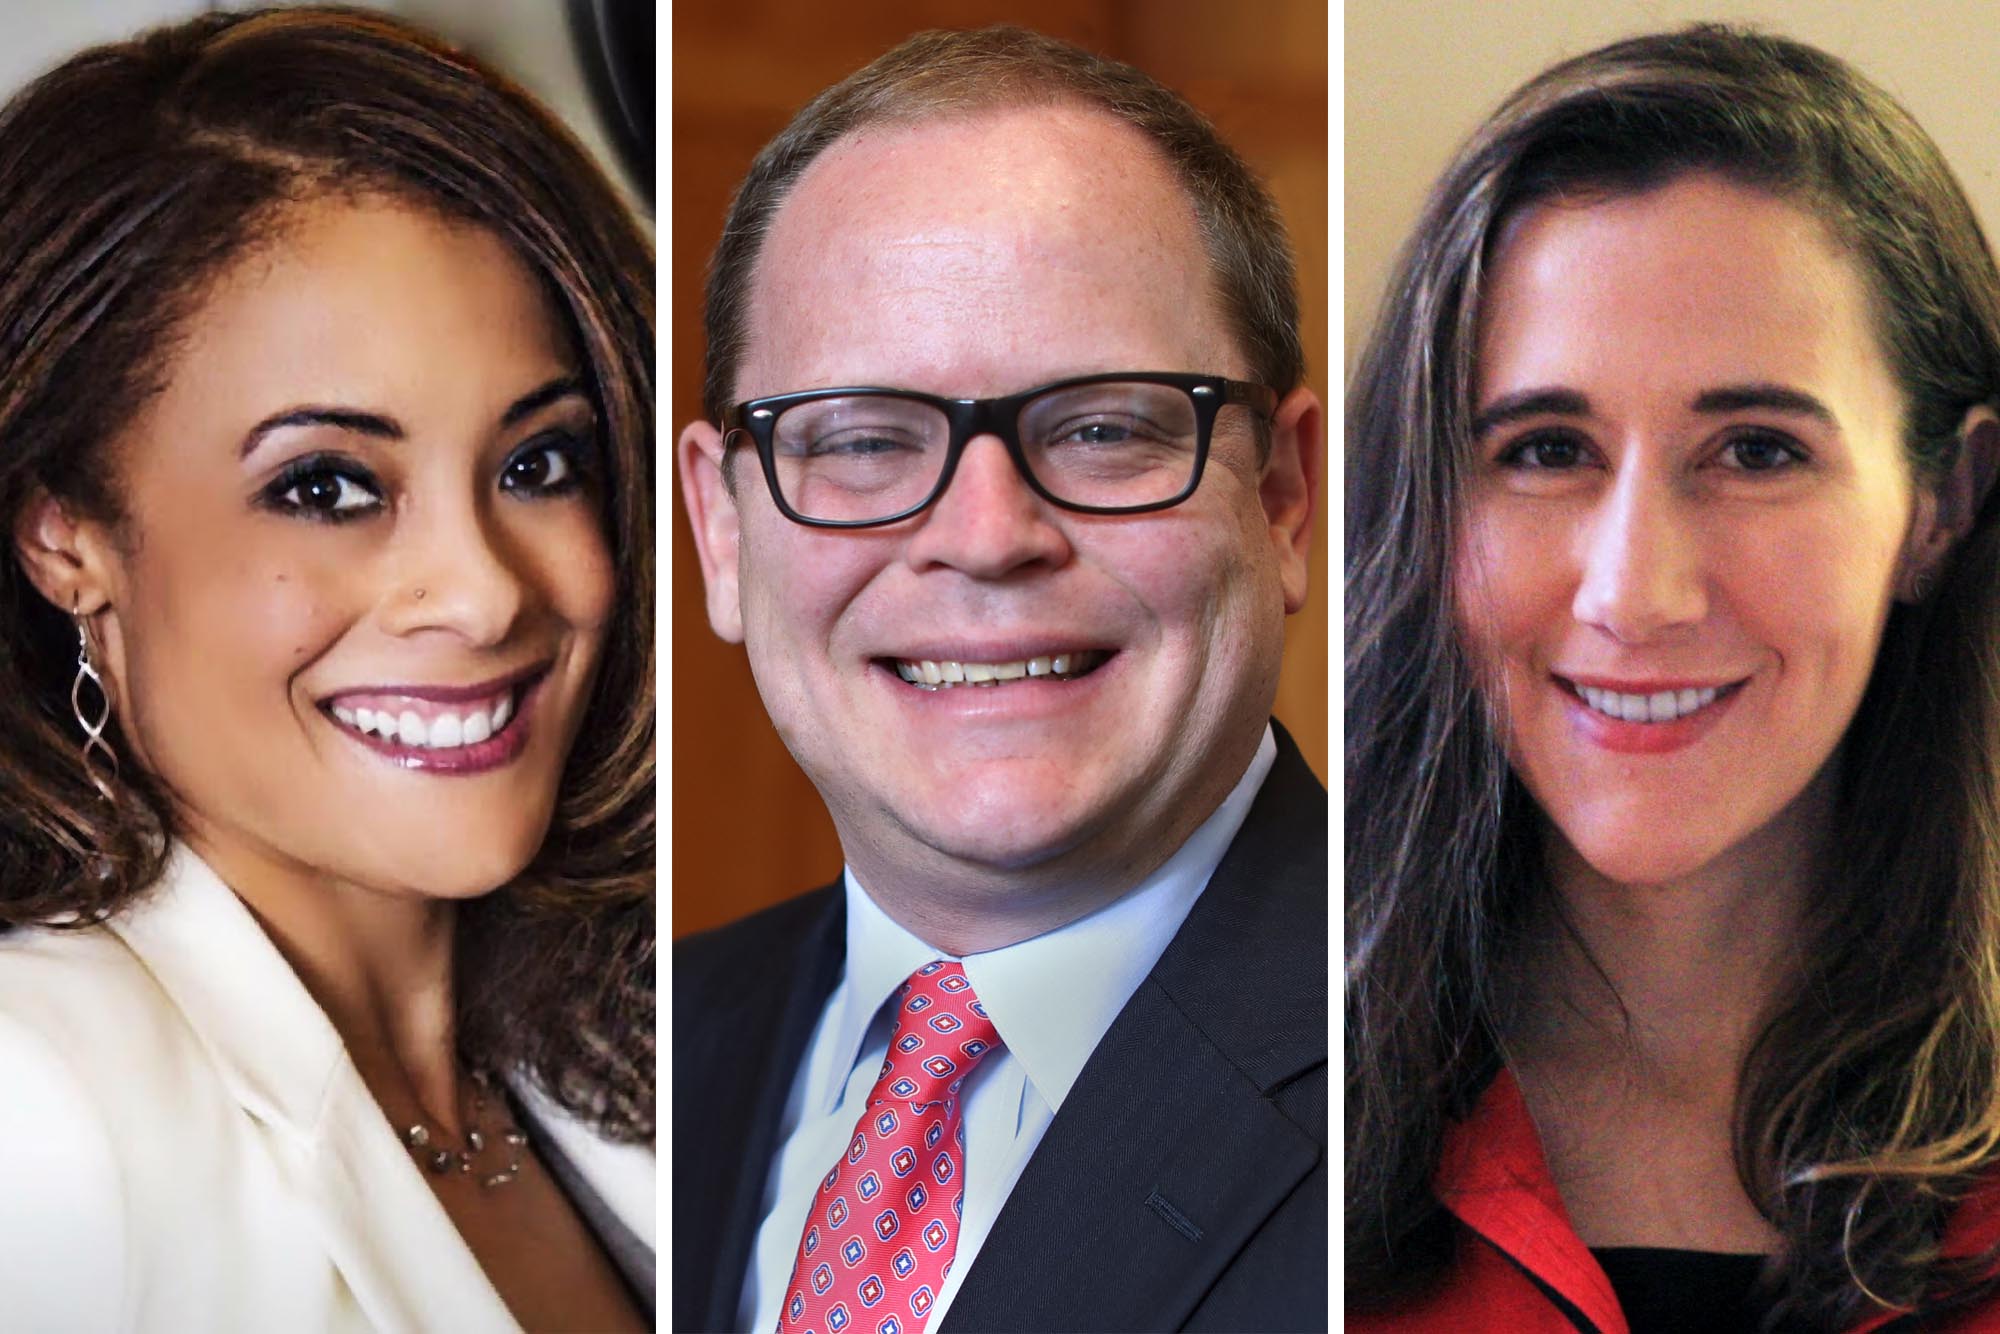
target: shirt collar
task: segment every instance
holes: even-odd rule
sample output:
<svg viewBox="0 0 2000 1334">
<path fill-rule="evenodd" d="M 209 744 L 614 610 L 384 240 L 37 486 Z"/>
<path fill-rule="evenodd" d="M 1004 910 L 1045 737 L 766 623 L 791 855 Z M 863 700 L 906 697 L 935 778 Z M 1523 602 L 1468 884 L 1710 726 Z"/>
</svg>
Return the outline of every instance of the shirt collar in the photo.
<svg viewBox="0 0 2000 1334">
<path fill-rule="evenodd" d="M 1241 779 L 1215 810 L 1163 865 L 1133 890 L 1095 912 L 1042 935 L 995 950 L 962 957 L 966 975 L 1005 1044 L 1052 1111 L 1057 1110 L 1110 1025 L 1171 941 L 1236 835 L 1276 757 L 1275 739 L 1267 724 L 1258 749 Z M 891 994 L 918 966 L 945 955 L 892 920 L 876 904 L 848 867 L 845 876 L 847 967 L 835 1002 L 837 1030 L 828 1077 L 812 1094 L 813 1103 L 824 1114 L 835 1108 L 873 1020 Z"/>
</svg>

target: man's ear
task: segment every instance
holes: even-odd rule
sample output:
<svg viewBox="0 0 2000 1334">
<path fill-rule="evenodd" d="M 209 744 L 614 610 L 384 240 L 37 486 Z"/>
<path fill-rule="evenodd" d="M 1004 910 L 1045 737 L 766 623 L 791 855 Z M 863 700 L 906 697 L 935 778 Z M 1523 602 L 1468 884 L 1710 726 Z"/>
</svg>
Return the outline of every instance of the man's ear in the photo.
<svg viewBox="0 0 2000 1334">
<path fill-rule="evenodd" d="M 709 618 L 715 633 L 727 642 L 741 643 L 744 637 L 739 592 L 740 527 L 736 503 L 723 473 L 723 435 L 715 425 L 699 420 L 683 429 L 677 447 L 682 494 L 704 580 Z"/>
<path fill-rule="evenodd" d="M 98 521 L 80 518 L 45 490 L 37 486 L 15 516 L 12 536 L 15 554 L 28 577 L 45 599 L 65 613 L 90 616 L 104 609 L 110 603 L 114 562 L 114 546 L 108 528 Z"/>
<path fill-rule="evenodd" d="M 1301 386 L 1281 401 L 1273 419 L 1271 448 L 1259 484 L 1259 494 L 1267 519 L 1269 536 L 1278 559 L 1287 615 L 1303 609 L 1308 595 L 1309 560 L 1322 484 L 1324 456 L 1323 415 L 1319 401 L 1311 391 Z"/>
<path fill-rule="evenodd" d="M 1954 467 L 1934 488 L 1920 486 L 1916 500 L 1916 511 L 1899 567 L 1897 594 L 1906 601 L 1921 601 L 1953 550 L 1971 529 L 2000 469 L 2000 418 L 1990 406 L 1981 404 L 1969 409 L 1959 429 L 1961 445 Z"/>
</svg>

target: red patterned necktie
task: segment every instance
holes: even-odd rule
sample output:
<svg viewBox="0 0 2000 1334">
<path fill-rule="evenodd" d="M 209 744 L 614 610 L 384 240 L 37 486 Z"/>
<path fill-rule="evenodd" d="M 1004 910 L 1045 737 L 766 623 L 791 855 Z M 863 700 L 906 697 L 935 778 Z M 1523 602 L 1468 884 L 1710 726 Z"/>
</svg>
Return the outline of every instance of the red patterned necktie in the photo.
<svg viewBox="0 0 2000 1334">
<path fill-rule="evenodd" d="M 786 1292 L 777 1334 L 921 1334 L 955 1255 L 962 1204 L 963 1130 L 956 1094 L 973 1065 L 1002 1043 L 957 962 L 933 961 L 915 971 L 896 994 L 896 1018 L 887 1056 L 844 1156 L 823 1179 L 813 1199 Z"/>
</svg>

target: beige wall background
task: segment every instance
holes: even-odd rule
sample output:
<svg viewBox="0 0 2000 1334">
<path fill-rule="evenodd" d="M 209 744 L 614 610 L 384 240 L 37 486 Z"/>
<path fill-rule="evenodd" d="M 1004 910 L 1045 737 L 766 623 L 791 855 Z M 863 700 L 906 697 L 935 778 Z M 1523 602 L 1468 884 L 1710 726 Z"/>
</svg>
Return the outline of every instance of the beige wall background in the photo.
<svg viewBox="0 0 2000 1334">
<path fill-rule="evenodd" d="M 2000 7 L 1987 0 L 1768 0 L 1762 3 L 1673 3 L 1660 0 L 1547 0 L 1533 5 L 1492 0 L 1349 0 L 1345 7 L 1344 374 L 1351 371 L 1383 294 L 1390 266 L 1431 185 L 1461 141 L 1509 91 L 1550 64 L 1623 37 L 1704 20 L 1746 22 L 1802 40 L 1847 60 L 1900 101 L 1938 143 L 1973 202 L 1990 241 L 2000 226 Z"/>
</svg>

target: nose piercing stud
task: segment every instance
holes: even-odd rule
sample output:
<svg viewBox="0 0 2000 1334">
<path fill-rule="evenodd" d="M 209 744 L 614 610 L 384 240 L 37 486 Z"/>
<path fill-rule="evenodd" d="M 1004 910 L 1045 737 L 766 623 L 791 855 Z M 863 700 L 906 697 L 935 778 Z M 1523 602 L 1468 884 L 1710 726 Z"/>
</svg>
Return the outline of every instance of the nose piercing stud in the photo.
<svg viewBox="0 0 2000 1334">
<path fill-rule="evenodd" d="M 426 591 L 421 588 L 417 588 L 414 592 L 414 600 L 423 600 L 426 595 Z"/>
</svg>

